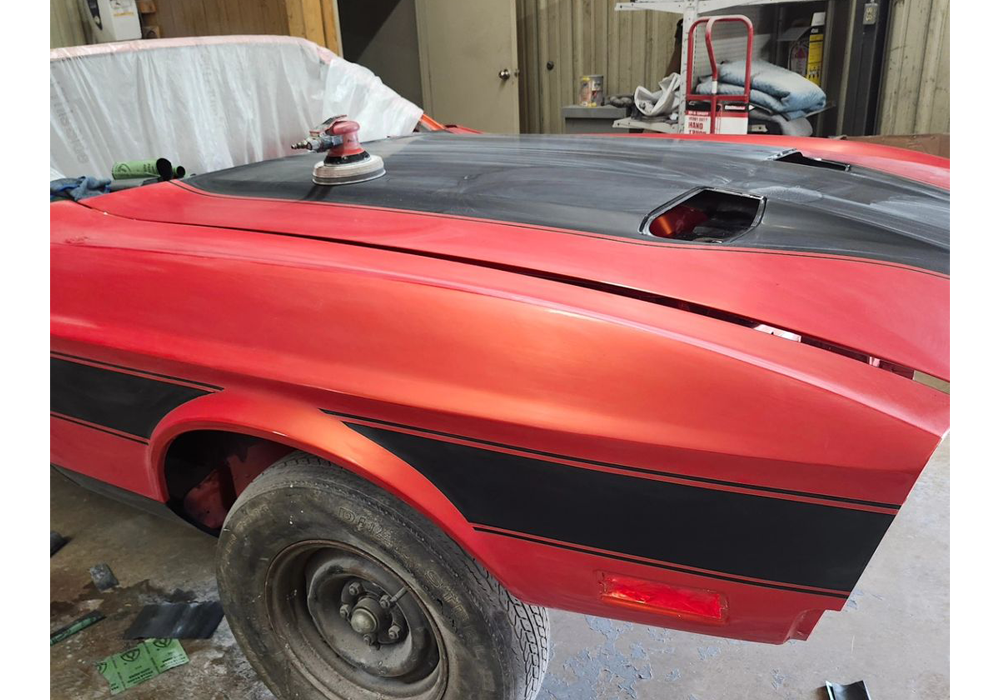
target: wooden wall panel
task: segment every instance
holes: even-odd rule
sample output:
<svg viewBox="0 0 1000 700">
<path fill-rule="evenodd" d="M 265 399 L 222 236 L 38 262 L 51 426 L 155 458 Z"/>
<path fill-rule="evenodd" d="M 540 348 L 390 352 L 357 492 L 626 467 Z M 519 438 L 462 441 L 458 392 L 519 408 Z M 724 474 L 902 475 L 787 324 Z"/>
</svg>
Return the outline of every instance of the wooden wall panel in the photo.
<svg viewBox="0 0 1000 700">
<path fill-rule="evenodd" d="M 267 34 L 301 36 L 341 53 L 341 45 L 337 15 L 337 0 L 155 0 L 156 13 L 145 16 L 144 23 L 158 26 L 162 38 L 244 34 Z M 86 31 L 77 0 L 50 0 L 50 48 L 88 44 Z"/>
<path fill-rule="evenodd" d="M 286 0 L 156 0 L 157 11 L 152 18 L 152 23 L 159 25 L 162 38 L 197 36 L 245 34 L 264 34 L 289 35 L 289 18 L 286 14 Z M 296 3 L 301 8 L 301 0 Z M 295 35 L 304 36 L 304 32 Z"/>
<path fill-rule="evenodd" d="M 343 43 L 339 19 L 338 3 L 337 0 L 325 0 L 322 4 L 321 10 L 323 26 L 325 37 L 325 45 L 330 49 L 339 55 L 343 56 Z"/>
</svg>

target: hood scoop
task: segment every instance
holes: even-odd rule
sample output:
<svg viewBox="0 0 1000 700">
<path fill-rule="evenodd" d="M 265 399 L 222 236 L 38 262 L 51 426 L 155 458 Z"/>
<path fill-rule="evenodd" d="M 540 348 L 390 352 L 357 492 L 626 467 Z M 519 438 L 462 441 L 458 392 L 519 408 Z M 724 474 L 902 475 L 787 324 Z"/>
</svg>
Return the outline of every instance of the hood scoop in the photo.
<svg viewBox="0 0 1000 700">
<path fill-rule="evenodd" d="M 705 243 L 720 243 L 745 233 L 758 224 L 763 216 L 765 197 L 712 188 L 703 188 L 692 191 L 654 211 L 644 219 L 639 231 L 644 234 L 676 241 L 695 241 Z"/>
<path fill-rule="evenodd" d="M 774 162 L 794 164 L 803 166 L 847 172 L 851 170 L 851 165 L 843 162 L 818 158 L 808 157 L 798 151 L 789 151 L 772 158 Z"/>
</svg>

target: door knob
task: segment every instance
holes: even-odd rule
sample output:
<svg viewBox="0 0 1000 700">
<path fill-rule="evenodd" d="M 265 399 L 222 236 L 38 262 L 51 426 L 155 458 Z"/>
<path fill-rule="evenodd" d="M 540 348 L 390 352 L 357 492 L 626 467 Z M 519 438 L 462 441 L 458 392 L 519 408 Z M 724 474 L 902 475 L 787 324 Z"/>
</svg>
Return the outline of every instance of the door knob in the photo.
<svg viewBox="0 0 1000 700">
<path fill-rule="evenodd" d="M 498 74 L 499 78 L 503 80 L 507 80 L 511 77 L 511 73 L 509 69 L 505 68 L 500 70 Z"/>
</svg>

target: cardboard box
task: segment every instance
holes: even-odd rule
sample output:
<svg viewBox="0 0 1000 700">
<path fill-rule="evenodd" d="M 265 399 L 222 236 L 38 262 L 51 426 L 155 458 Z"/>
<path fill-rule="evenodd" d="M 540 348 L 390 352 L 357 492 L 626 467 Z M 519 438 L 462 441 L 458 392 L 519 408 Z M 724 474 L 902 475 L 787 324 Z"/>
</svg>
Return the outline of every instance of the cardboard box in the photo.
<svg viewBox="0 0 1000 700">
<path fill-rule="evenodd" d="M 892 135 L 866 136 L 839 136 L 834 138 L 847 140 L 858 141 L 912 150 L 946 158 L 950 158 L 950 133 L 935 133 L 933 134 Z"/>
</svg>

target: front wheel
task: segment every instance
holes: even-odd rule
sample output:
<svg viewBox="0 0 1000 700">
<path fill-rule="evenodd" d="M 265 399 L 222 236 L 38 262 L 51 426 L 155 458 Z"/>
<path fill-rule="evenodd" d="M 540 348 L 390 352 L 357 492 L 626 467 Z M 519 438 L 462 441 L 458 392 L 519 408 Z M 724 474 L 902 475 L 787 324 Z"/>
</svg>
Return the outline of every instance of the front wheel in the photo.
<svg viewBox="0 0 1000 700">
<path fill-rule="evenodd" d="M 221 598 L 233 633 L 256 672 L 279 698 L 366 700 L 393 698 L 412 700 L 456 700 L 470 698 L 531 700 L 538 692 L 548 659 L 548 617 L 545 609 L 520 602 L 425 517 L 370 483 L 326 461 L 303 453 L 294 453 L 269 468 L 242 493 L 227 516 L 220 538 L 217 571 Z"/>
</svg>

